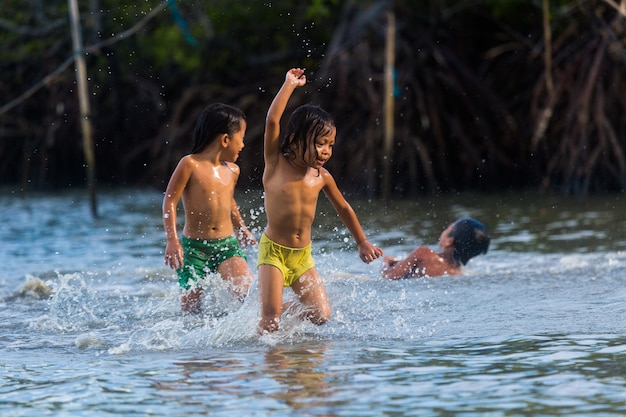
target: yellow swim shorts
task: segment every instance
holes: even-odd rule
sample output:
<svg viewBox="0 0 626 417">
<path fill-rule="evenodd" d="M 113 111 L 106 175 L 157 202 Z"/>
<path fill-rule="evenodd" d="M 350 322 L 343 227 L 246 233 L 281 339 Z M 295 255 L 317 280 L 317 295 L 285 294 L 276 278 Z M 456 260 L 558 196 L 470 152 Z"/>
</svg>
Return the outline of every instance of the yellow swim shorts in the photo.
<svg viewBox="0 0 626 417">
<path fill-rule="evenodd" d="M 311 243 L 307 246 L 303 248 L 289 248 L 276 243 L 269 239 L 265 233 L 263 233 L 259 242 L 258 249 L 258 259 L 257 266 L 264 265 L 270 265 L 274 266 L 280 270 L 283 276 L 285 287 L 290 287 L 296 279 L 315 266 L 314 260 L 311 255 Z"/>
</svg>

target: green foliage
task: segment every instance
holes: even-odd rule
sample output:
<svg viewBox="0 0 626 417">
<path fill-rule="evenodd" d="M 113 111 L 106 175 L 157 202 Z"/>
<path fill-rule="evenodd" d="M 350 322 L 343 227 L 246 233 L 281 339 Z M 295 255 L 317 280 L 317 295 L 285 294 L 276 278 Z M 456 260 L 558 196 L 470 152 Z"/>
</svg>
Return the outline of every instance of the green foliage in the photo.
<svg viewBox="0 0 626 417">
<path fill-rule="evenodd" d="M 559 95 L 539 147 L 529 150 L 531 136 L 546 105 L 542 0 L 310 0 L 302 3 L 291 0 L 140 0 L 78 0 L 85 48 L 115 40 L 87 54 L 87 63 L 99 158 L 105 159 L 98 170 L 103 181 L 150 181 L 164 178 L 184 148 L 198 108 L 214 98 L 244 106 L 249 113 L 251 143 L 245 150 L 256 154 L 254 138 L 262 135 L 263 114 L 287 67 L 305 66 L 311 87 L 304 99 L 324 105 L 336 118 L 342 133 L 362 139 L 342 156 L 343 141 L 337 148 L 337 170 L 347 178 L 362 178 L 364 168 L 368 173 L 367 188 L 376 189 L 380 132 L 386 10 L 394 9 L 397 23 L 396 56 L 398 90 L 396 130 L 403 140 L 395 161 L 398 170 L 411 173 L 396 179 L 396 189 L 431 189 L 480 186 L 486 177 L 491 184 L 512 183 L 573 183 L 572 190 L 624 187 L 624 131 L 616 128 L 623 117 L 623 45 L 624 23 L 603 0 L 549 0 L 553 45 L 553 74 Z M 11 141 L 0 138 L 0 176 L 6 182 L 36 178 L 43 184 L 50 180 L 62 185 L 83 177 L 75 75 L 70 65 L 0 118 L 0 132 Z M 67 0 L 0 0 L 0 106 L 19 97 L 69 60 L 73 55 Z M 598 150 L 595 165 L 589 163 L 588 146 L 582 143 L 588 138 L 608 144 Z M 595 108 L 589 125 L 579 110 Z M 574 164 L 564 149 L 579 150 Z M 424 175 L 429 175 L 430 185 L 424 185 Z M 589 85 L 584 96 L 580 85 Z M 242 171 L 248 160 L 242 157 Z"/>
<path fill-rule="evenodd" d="M 212 2 L 204 7 L 203 12 L 213 26 L 213 36 L 205 38 L 204 46 L 206 50 L 207 66 L 208 71 L 216 71 L 227 79 L 233 71 L 259 71 L 258 66 L 272 64 L 282 57 L 291 57 L 294 66 L 301 66 L 303 60 L 312 56 L 319 56 L 324 52 L 318 47 L 325 44 L 330 38 L 336 19 L 339 2 L 318 0 L 309 5 L 285 0 L 263 2 L 256 1 L 222 2 Z M 193 23 L 194 33 L 199 33 L 200 20 Z"/>
<path fill-rule="evenodd" d="M 176 66 L 177 70 L 181 72 L 181 76 L 185 77 L 197 72 L 201 65 L 201 56 L 198 50 L 187 42 L 184 35 L 178 27 L 172 26 L 160 26 L 151 31 L 149 38 L 140 39 L 137 46 L 142 52 L 142 57 L 159 66 L 166 67 L 172 65 Z"/>
<path fill-rule="evenodd" d="M 335 8 L 340 4 L 339 0 L 313 0 L 308 8 L 306 12 L 306 18 L 314 21 L 318 19 L 322 19 L 331 17 Z"/>
</svg>

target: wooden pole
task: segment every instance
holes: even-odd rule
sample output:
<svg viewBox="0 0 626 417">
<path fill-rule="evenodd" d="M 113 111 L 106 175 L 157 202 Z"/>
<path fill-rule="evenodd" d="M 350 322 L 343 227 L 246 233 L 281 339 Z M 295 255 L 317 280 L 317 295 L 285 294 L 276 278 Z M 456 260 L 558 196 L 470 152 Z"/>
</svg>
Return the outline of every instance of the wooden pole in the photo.
<svg viewBox="0 0 626 417">
<path fill-rule="evenodd" d="M 93 217 L 98 217 L 97 211 L 95 187 L 95 155 L 92 134 L 92 130 L 86 70 L 78 7 L 76 0 L 68 0 L 69 4 L 74 56 L 77 81 L 81 123 L 81 128 L 83 139 L 83 149 L 84 153 L 91 210 Z"/>
<path fill-rule="evenodd" d="M 395 56 L 395 14 L 391 11 L 387 13 L 387 23 L 384 81 L 384 121 L 383 154 L 382 167 L 383 171 L 382 180 L 382 195 L 384 200 L 389 199 L 391 184 L 391 172 L 393 151 L 394 129 L 394 78 Z"/>
<path fill-rule="evenodd" d="M 552 34 L 550 24 L 551 17 L 550 16 L 550 4 L 549 0 L 543 0 L 542 5 L 543 22 L 544 42 L 545 45 L 544 50 L 544 58 L 546 78 L 546 89 L 548 93 L 549 100 L 552 99 L 554 92 L 554 86 L 552 74 Z"/>
<path fill-rule="evenodd" d="M 541 113 L 531 140 L 531 149 L 535 149 L 544 136 L 553 114 L 554 105 L 554 85 L 552 73 L 552 35 L 550 23 L 550 4 L 549 0 L 542 0 L 542 6 L 544 42 L 544 63 L 545 69 L 546 103 L 544 108 Z"/>
</svg>

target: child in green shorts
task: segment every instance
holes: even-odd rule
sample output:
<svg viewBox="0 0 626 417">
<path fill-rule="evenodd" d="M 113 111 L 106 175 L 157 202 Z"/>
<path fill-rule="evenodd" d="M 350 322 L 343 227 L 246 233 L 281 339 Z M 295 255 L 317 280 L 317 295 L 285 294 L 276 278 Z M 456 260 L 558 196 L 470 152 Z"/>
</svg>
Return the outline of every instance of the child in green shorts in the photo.
<svg viewBox="0 0 626 417">
<path fill-rule="evenodd" d="M 198 120 L 194 131 L 192 152 L 181 159 L 171 177 L 163 201 L 163 219 L 166 236 L 165 264 L 177 271 L 180 285 L 183 291 L 181 301 L 182 311 L 194 313 L 201 311 L 202 287 L 195 284 L 209 272 L 219 273 L 224 280 L 229 282 L 232 292 L 242 300 L 246 295 L 253 277 L 241 245 L 256 244 L 256 239 L 247 228 L 240 214 L 234 195 L 235 186 L 240 173 L 239 167 L 234 163 L 243 147 L 246 125 L 245 115 L 241 110 L 224 104 L 212 104 L 203 111 Z M 183 237 L 179 240 L 176 228 L 176 208 L 182 197 L 185 216 Z"/>
</svg>

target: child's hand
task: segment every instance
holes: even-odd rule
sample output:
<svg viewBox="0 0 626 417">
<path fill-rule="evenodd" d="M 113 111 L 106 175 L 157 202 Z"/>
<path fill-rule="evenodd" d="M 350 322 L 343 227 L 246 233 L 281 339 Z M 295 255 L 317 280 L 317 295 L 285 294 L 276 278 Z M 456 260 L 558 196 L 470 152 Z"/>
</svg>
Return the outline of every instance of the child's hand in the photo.
<svg viewBox="0 0 626 417">
<path fill-rule="evenodd" d="M 177 239 L 175 242 L 168 242 L 166 247 L 164 259 L 166 265 L 173 269 L 177 269 L 183 266 L 183 251 L 182 247 Z"/>
<path fill-rule="evenodd" d="M 254 235 L 246 228 L 242 228 L 236 231 L 236 236 L 239 243 L 241 247 L 247 248 L 251 245 L 256 245 L 257 241 Z"/>
<path fill-rule="evenodd" d="M 304 75 L 304 69 L 297 68 L 293 68 L 288 71 L 286 75 L 285 82 L 288 83 L 295 84 L 296 87 L 304 86 L 306 83 L 306 75 Z"/>
<path fill-rule="evenodd" d="M 393 266 L 398 263 L 398 258 L 390 256 L 384 256 L 383 261 L 383 268 L 389 268 Z"/>
<path fill-rule="evenodd" d="M 366 240 L 358 245 L 359 252 L 359 256 L 362 261 L 368 264 L 379 257 L 383 256 L 383 251 L 368 241 Z"/>
</svg>

